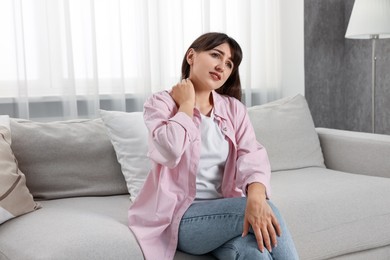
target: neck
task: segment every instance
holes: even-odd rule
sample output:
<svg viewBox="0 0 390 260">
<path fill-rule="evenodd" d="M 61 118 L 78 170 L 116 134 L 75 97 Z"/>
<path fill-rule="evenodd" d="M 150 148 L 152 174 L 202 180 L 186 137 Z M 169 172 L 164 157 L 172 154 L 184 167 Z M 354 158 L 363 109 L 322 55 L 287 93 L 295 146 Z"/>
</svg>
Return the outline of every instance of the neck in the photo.
<svg viewBox="0 0 390 260">
<path fill-rule="evenodd" d="M 200 91 L 202 92 L 196 91 L 195 95 L 196 97 L 196 106 L 200 111 L 203 114 L 208 116 L 210 113 L 213 107 L 213 102 L 212 95 L 210 91 Z"/>
</svg>

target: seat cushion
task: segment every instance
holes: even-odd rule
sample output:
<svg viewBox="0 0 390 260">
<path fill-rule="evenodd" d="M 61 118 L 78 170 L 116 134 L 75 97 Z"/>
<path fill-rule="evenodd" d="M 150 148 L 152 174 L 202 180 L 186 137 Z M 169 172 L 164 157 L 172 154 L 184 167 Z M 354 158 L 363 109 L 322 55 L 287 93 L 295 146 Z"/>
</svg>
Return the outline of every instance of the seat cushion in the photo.
<svg viewBox="0 0 390 260">
<path fill-rule="evenodd" d="M 9 221 L 0 226 L 0 259 L 21 260 L 66 260 L 70 259 L 85 260 L 127 259 L 136 260 L 143 260 L 143 254 L 133 234 L 127 226 L 127 212 L 130 202 L 128 195 L 120 195 L 118 196 L 69 198 L 45 201 L 41 201 L 42 209 Z M 203 259 L 215 259 L 211 256 L 193 256 L 177 251 L 174 260 Z"/>
<path fill-rule="evenodd" d="M 72 198 L 46 201 L 41 201 L 42 209 L 9 221 L 0 226 L 0 259 L 10 259 L 27 260 L 76 259 L 80 260 L 101 259 L 143 259 L 141 251 L 133 235 L 127 226 L 127 211 L 130 203 L 128 195 L 119 195 L 121 196 Z"/>
<path fill-rule="evenodd" d="M 287 223 L 296 245 L 299 254 L 302 260 L 309 259 L 326 259 L 346 254 L 390 245 L 390 179 L 353 174 L 315 167 L 297 170 L 276 172 L 272 175 L 273 201 L 279 208 Z"/>
</svg>

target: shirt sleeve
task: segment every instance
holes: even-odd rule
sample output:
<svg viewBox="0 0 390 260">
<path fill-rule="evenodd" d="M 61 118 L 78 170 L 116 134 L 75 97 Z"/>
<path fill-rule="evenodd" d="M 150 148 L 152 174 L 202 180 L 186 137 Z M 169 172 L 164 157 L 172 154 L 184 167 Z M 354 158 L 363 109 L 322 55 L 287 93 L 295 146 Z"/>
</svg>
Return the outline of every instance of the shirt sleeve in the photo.
<svg viewBox="0 0 390 260">
<path fill-rule="evenodd" d="M 236 131 L 237 153 L 237 186 L 241 188 L 246 195 L 248 185 L 255 182 L 262 183 L 266 188 L 266 195 L 269 199 L 271 195 L 270 177 L 271 175 L 271 167 L 266 149 L 257 141 L 256 136 L 245 106 L 240 104 L 239 105 L 236 111 L 237 111 L 236 122 L 235 121 Z"/>
<path fill-rule="evenodd" d="M 197 129 L 193 121 L 189 116 L 182 112 L 177 112 L 177 107 L 168 92 L 161 92 L 151 96 L 144 104 L 144 120 L 149 132 L 149 148 L 148 155 L 153 161 L 173 169 L 180 161 L 181 157 L 188 146 L 197 136 Z"/>
</svg>

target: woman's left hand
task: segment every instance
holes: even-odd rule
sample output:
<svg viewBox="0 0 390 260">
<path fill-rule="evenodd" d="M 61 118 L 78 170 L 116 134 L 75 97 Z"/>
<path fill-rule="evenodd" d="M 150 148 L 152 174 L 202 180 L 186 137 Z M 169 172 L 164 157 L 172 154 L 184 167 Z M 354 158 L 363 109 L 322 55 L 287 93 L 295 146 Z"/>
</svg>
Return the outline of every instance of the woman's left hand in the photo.
<svg viewBox="0 0 390 260">
<path fill-rule="evenodd" d="M 244 237 L 248 234 L 250 226 L 251 226 L 255 235 L 257 242 L 259 248 L 261 252 L 264 252 L 264 247 L 268 249 L 271 253 L 273 247 L 277 247 L 277 236 L 281 236 L 281 229 L 277 219 L 274 214 L 271 208 L 266 200 L 265 188 L 263 184 L 259 183 L 253 183 L 248 186 L 248 191 L 246 208 L 245 212 L 243 232 L 242 236 Z"/>
</svg>

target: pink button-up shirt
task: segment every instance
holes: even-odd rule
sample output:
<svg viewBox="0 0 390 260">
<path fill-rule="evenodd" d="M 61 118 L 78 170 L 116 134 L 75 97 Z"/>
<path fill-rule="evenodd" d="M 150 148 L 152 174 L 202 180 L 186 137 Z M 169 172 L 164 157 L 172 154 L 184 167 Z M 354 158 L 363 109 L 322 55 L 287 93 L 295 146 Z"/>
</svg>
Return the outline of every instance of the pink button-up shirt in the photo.
<svg viewBox="0 0 390 260">
<path fill-rule="evenodd" d="M 128 216 L 130 228 L 135 235 L 147 260 L 167 259 L 173 259 L 176 250 L 178 239 L 178 229 L 182 216 L 194 200 L 196 193 L 196 176 L 200 155 L 200 126 L 201 118 L 199 110 L 195 109 L 193 118 L 178 110 L 177 105 L 166 90 L 150 97 L 144 105 L 144 119 L 149 132 L 149 148 L 148 155 L 152 162 L 152 168 L 139 194 L 130 208 Z M 254 182 L 259 182 L 265 185 L 268 198 L 270 194 L 270 165 L 265 148 L 258 143 L 245 106 L 235 98 L 223 96 L 213 91 L 214 113 L 217 123 L 229 143 L 229 152 L 223 175 L 221 190 L 224 197 L 240 197 L 245 195 L 247 185 Z"/>
</svg>

